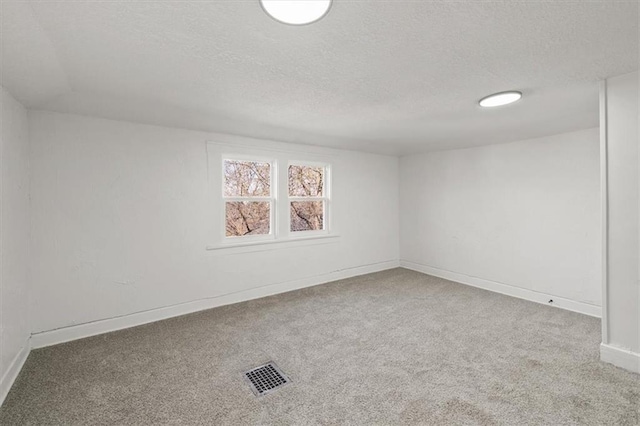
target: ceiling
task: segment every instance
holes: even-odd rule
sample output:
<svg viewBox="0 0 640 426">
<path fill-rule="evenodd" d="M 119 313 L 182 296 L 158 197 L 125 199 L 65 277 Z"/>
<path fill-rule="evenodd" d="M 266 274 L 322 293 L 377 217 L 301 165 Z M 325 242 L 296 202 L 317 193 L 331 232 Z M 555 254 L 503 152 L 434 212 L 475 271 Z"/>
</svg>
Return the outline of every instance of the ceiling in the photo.
<svg viewBox="0 0 640 426">
<path fill-rule="evenodd" d="M 327 17 L 308 26 L 285 26 L 265 15 L 257 0 L 177 1 L 2 1 L 2 85 L 29 108 L 83 114 L 122 120 L 399 155 L 432 150 L 475 146 L 531 138 L 598 125 L 598 82 L 607 77 L 638 70 L 638 1 L 369 1 L 335 0 Z M 477 107 L 478 99 L 490 93 L 511 89 L 522 90 L 524 99 L 510 106 L 487 110 Z"/>
</svg>

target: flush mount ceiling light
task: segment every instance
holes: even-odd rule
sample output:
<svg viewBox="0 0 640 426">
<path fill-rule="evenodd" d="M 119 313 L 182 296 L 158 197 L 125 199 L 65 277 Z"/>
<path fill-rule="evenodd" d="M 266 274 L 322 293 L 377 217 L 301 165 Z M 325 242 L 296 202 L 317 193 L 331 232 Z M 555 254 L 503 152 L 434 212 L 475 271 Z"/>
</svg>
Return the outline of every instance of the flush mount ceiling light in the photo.
<svg viewBox="0 0 640 426">
<path fill-rule="evenodd" d="M 268 15 L 280 22 L 293 25 L 303 25 L 312 23 L 317 21 L 327 14 L 331 6 L 332 0 L 260 0 L 262 7 Z"/>
<path fill-rule="evenodd" d="M 522 93 L 518 91 L 509 91 L 493 94 L 485 97 L 478 102 L 481 107 L 494 107 L 506 105 L 517 101 L 522 98 Z"/>
</svg>

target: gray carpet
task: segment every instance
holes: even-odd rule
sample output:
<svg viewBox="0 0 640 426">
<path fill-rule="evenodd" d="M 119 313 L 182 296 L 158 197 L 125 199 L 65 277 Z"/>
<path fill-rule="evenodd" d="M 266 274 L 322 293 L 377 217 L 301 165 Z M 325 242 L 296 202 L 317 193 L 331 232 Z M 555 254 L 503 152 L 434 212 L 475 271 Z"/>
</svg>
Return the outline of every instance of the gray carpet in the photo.
<svg viewBox="0 0 640 426">
<path fill-rule="evenodd" d="M 639 424 L 640 390 L 639 376 L 599 362 L 600 323 L 597 319 L 500 295 L 402 269 L 395 269 L 229 306 L 33 351 L 0 412 L 1 425 L 46 424 L 85 425 L 200 424 L 206 425 L 285 424 L 308 425 L 352 424 L 561 425 L 635 425 Z M 243 378 L 241 372 L 273 359 L 293 382 L 270 395 L 255 398 Z"/>
</svg>

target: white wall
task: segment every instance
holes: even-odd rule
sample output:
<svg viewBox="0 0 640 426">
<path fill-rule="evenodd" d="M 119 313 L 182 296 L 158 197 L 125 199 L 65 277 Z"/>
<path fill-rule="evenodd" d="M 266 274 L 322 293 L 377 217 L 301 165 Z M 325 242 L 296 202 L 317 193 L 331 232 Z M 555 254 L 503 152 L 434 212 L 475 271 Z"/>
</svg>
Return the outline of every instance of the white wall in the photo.
<svg viewBox="0 0 640 426">
<path fill-rule="evenodd" d="M 601 302 L 599 144 L 598 129 L 590 129 L 507 144 L 438 152 L 402 158 L 400 186 L 401 260 L 408 267 L 474 285 L 544 303 L 553 297 L 555 305 L 598 316 Z"/>
<path fill-rule="evenodd" d="M 28 311 L 29 211 L 29 155 L 27 113 L 24 107 L 13 98 L 5 89 L 0 86 L 0 100 L 1 104 L 0 115 L 0 228 L 0 405 L 6 395 L 28 353 L 28 341 L 30 334 Z"/>
<path fill-rule="evenodd" d="M 200 301 L 162 312 L 173 314 L 285 290 L 355 274 L 398 266 L 398 158 L 286 144 L 47 112 L 31 111 L 29 115 L 32 155 L 32 236 L 33 332 L 39 332 L 137 313 L 187 302 Z M 204 250 L 216 234 L 213 209 L 219 209 L 218 200 L 208 192 L 206 141 L 256 146 L 260 148 L 289 149 L 324 155 L 332 164 L 333 186 L 333 227 L 340 236 L 337 242 L 316 245 L 296 244 L 292 247 L 248 253 Z M 36 346 L 157 318 L 154 314 L 142 314 L 95 328 L 90 324 L 76 334 L 63 333 L 45 340 L 33 337 Z"/>
<path fill-rule="evenodd" d="M 639 143 L 638 72 L 606 80 L 606 117 L 608 199 L 608 257 L 607 314 L 605 320 L 606 333 L 609 337 L 603 343 L 611 347 L 604 348 L 603 359 L 621 366 L 640 372 L 640 260 L 639 237 L 640 226 L 639 203 L 640 184 L 639 179 Z M 615 348 L 634 353 L 635 355 L 616 353 Z"/>
</svg>

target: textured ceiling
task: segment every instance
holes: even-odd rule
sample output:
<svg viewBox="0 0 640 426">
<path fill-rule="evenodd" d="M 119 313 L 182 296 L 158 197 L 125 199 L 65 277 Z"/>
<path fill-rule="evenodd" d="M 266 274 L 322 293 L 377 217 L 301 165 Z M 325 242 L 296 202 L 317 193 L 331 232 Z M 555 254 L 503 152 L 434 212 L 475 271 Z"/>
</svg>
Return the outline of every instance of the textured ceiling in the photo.
<svg viewBox="0 0 640 426">
<path fill-rule="evenodd" d="M 279 140 L 396 154 L 497 143 L 590 127 L 598 125 L 598 80 L 611 76 L 638 70 L 638 1 L 368 1 L 336 0 L 328 15 L 316 24 L 298 27 L 280 24 L 264 14 L 257 0 L 199 1 L 2 1 L 2 84 L 28 107 Z M 484 111 L 475 102 L 486 94 L 510 89 L 522 90 L 525 98 L 512 106 Z"/>
</svg>

